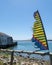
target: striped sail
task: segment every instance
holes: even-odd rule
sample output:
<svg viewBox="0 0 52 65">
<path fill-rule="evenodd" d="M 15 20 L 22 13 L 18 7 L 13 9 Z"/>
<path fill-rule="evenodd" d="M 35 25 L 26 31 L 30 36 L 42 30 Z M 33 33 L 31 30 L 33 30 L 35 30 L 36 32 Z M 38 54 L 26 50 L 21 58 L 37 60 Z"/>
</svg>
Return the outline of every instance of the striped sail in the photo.
<svg viewBox="0 0 52 65">
<path fill-rule="evenodd" d="M 48 47 L 46 36 L 45 32 L 42 21 L 40 15 L 38 11 L 37 10 L 34 14 L 34 18 L 37 20 L 34 22 L 33 29 L 33 36 L 32 40 L 35 41 L 35 45 L 37 45 L 41 50 L 45 50 L 49 48 Z"/>
</svg>

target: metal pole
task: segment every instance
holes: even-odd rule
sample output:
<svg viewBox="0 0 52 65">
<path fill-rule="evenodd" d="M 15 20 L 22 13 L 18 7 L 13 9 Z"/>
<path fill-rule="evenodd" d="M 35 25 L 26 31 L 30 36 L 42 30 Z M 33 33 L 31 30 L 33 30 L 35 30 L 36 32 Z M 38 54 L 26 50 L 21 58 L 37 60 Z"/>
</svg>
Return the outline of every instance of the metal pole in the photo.
<svg viewBox="0 0 52 65">
<path fill-rule="evenodd" d="M 11 60 L 10 65 L 13 65 L 13 61 L 14 57 L 13 57 L 14 55 L 14 51 L 12 51 L 11 54 Z"/>
<path fill-rule="evenodd" d="M 52 65 L 52 55 L 50 53 L 49 57 L 50 55 L 50 65 Z"/>
</svg>

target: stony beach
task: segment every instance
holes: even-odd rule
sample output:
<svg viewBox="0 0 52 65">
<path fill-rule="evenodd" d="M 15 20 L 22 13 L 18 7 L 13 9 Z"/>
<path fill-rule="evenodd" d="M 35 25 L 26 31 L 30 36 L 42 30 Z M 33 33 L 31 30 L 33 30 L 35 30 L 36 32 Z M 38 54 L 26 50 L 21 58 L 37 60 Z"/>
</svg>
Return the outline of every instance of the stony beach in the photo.
<svg viewBox="0 0 52 65">
<path fill-rule="evenodd" d="M 15 55 L 17 56 L 14 55 L 13 61 L 13 65 L 50 65 L 50 61 L 46 60 L 42 60 L 41 58 L 41 60 L 37 58 L 38 59 L 34 58 L 24 57 L 20 55 Z M 10 56 L 7 52 L 7 54 L 3 53 L 1 54 L 0 52 L 0 65 L 10 65 L 11 59 L 11 54 Z"/>
</svg>

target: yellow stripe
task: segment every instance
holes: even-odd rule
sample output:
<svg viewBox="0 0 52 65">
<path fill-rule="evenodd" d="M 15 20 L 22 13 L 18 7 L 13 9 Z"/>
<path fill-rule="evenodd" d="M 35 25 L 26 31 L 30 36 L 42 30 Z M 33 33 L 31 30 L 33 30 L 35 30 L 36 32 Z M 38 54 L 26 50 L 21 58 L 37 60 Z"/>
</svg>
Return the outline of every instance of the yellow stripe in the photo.
<svg viewBox="0 0 52 65">
<path fill-rule="evenodd" d="M 41 40 L 45 41 L 45 37 L 36 37 L 40 40 Z"/>
<path fill-rule="evenodd" d="M 46 40 L 44 39 L 36 38 L 41 42 L 46 42 Z"/>
<path fill-rule="evenodd" d="M 35 20 L 36 18 L 40 20 L 40 17 L 39 16 L 35 16 Z"/>
<path fill-rule="evenodd" d="M 37 33 L 38 34 L 35 34 L 33 35 L 39 37 L 37 36 L 42 37 L 44 36 L 45 38 L 45 35 Z"/>
<path fill-rule="evenodd" d="M 35 29 L 42 29 L 42 27 L 37 27 L 39 28 L 35 27 Z"/>
<path fill-rule="evenodd" d="M 35 16 L 35 19 L 40 21 L 40 17 L 39 16 Z"/>
<path fill-rule="evenodd" d="M 35 38 L 36 37 L 43 37 L 43 35 L 41 36 L 38 34 L 39 35 L 34 34 Z M 44 37 L 45 37 L 45 36 L 44 35 Z"/>
<path fill-rule="evenodd" d="M 46 40 L 40 40 L 40 42 L 46 43 Z"/>
<path fill-rule="evenodd" d="M 41 43 L 42 41 L 42 44 L 46 44 L 46 40 L 45 39 L 41 39 L 37 38 Z"/>
<path fill-rule="evenodd" d="M 34 18 L 38 21 L 40 21 L 40 19 L 38 18 Z"/>
<path fill-rule="evenodd" d="M 42 28 L 35 28 L 35 30 L 42 30 Z"/>
<path fill-rule="evenodd" d="M 40 24 L 35 24 L 34 27 L 40 27 L 38 26 L 42 27 L 42 25 Z"/>
<path fill-rule="evenodd" d="M 46 45 L 46 42 L 41 43 L 45 45 Z"/>
<path fill-rule="evenodd" d="M 33 35 L 36 36 L 46 36 L 44 35 L 38 35 L 34 33 Z"/>
<path fill-rule="evenodd" d="M 36 29 L 38 28 L 34 29 L 36 28 L 34 28 L 33 30 L 37 30 L 38 31 L 43 29 L 41 28 Z"/>
<path fill-rule="evenodd" d="M 42 30 L 38 30 L 40 31 L 36 30 L 38 31 L 35 30 L 35 33 L 39 33 L 44 31 Z"/>
<path fill-rule="evenodd" d="M 46 45 L 48 43 L 41 41 L 39 42 L 42 42 L 43 45 Z"/>
<path fill-rule="evenodd" d="M 44 35 L 44 32 L 38 32 L 40 33 L 36 33 L 34 34 Z"/>
<path fill-rule="evenodd" d="M 41 37 L 33 36 L 43 42 L 46 42 L 45 37 Z"/>
<path fill-rule="evenodd" d="M 42 28 L 42 25 L 38 25 L 40 26 L 36 26 L 33 28 Z"/>
<path fill-rule="evenodd" d="M 36 38 L 41 39 L 45 39 L 44 35 L 43 37 L 41 36 L 35 36 Z"/>
<path fill-rule="evenodd" d="M 37 30 L 39 29 L 37 29 L 32 30 L 38 33 L 41 32 L 45 32 L 41 29 Z"/>
<path fill-rule="evenodd" d="M 35 27 L 36 26 L 41 26 L 42 25 L 40 21 L 40 23 L 36 22 L 33 26 Z"/>
<path fill-rule="evenodd" d="M 43 37 L 43 34 L 42 33 L 38 33 L 36 34 L 35 32 L 34 36 L 38 36 L 42 35 Z"/>
<path fill-rule="evenodd" d="M 45 38 L 37 38 L 40 40 L 45 41 Z"/>
<path fill-rule="evenodd" d="M 44 31 L 40 28 L 32 30 L 36 32 L 34 33 L 44 33 Z"/>
<path fill-rule="evenodd" d="M 36 25 L 38 25 L 38 23 L 41 24 L 41 21 L 37 21 L 33 24 Z"/>
</svg>

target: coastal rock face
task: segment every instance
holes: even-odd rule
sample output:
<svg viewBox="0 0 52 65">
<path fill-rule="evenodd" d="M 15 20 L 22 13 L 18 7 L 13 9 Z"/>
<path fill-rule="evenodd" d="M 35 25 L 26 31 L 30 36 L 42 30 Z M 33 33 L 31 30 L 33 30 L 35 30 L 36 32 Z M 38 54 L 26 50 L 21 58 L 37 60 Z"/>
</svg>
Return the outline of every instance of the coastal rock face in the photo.
<svg viewBox="0 0 52 65">
<path fill-rule="evenodd" d="M 4 33 L 1 33 L 0 31 L 0 45 L 5 45 L 13 43 L 13 38 L 10 36 Z"/>
</svg>

